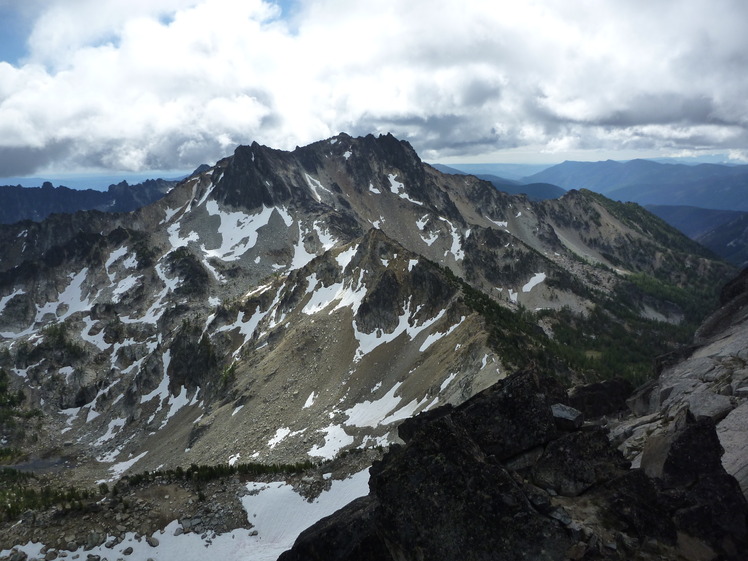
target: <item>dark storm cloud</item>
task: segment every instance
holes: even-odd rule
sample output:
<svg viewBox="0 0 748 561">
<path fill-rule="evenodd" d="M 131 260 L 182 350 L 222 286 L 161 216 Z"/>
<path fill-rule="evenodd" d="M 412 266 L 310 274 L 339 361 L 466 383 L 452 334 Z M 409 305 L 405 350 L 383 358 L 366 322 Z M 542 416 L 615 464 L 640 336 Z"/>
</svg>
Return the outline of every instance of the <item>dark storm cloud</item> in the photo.
<svg viewBox="0 0 748 561">
<path fill-rule="evenodd" d="M 42 148 L 28 147 L 23 146 L 17 147 L 4 147 L 0 146 L 0 177 L 8 177 L 29 175 L 51 162 L 60 160 L 69 156 L 70 152 L 70 144 L 65 142 L 56 142 Z"/>
</svg>

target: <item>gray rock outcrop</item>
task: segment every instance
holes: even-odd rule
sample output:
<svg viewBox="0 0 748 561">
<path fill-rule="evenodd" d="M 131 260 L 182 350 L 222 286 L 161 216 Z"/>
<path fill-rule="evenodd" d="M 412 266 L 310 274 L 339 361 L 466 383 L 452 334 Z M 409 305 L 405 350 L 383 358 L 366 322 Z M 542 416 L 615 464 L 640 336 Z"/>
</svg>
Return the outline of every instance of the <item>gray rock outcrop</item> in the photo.
<svg viewBox="0 0 748 561">
<path fill-rule="evenodd" d="M 692 346 L 684 350 L 679 357 L 670 357 L 657 380 L 639 389 L 628 401 L 630 408 L 636 415 L 613 430 L 621 442 L 621 450 L 636 466 L 640 464 L 651 473 L 654 459 L 662 460 L 657 448 L 669 441 L 687 412 L 697 421 L 707 420 L 716 426 L 716 434 L 724 451 L 721 461 L 727 472 L 736 478 L 744 494 L 748 494 L 748 270 L 744 270 L 738 277 L 726 284 L 721 293 L 719 309 L 707 319 L 697 332 Z"/>
</svg>

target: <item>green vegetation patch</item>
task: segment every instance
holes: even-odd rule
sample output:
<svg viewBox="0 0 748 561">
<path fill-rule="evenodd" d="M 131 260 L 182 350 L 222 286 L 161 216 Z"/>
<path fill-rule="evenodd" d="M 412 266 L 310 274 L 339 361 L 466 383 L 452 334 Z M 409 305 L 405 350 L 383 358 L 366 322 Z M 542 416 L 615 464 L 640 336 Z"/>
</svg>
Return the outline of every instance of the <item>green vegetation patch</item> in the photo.
<svg viewBox="0 0 748 561">
<path fill-rule="evenodd" d="M 23 512 L 43 510 L 55 506 L 59 507 L 63 511 L 84 509 L 87 502 L 99 498 L 96 491 L 83 490 L 72 487 L 58 488 L 47 485 L 41 485 L 37 477 L 32 474 L 9 468 L 0 468 L 0 520 L 5 521 L 17 519 Z"/>
</svg>

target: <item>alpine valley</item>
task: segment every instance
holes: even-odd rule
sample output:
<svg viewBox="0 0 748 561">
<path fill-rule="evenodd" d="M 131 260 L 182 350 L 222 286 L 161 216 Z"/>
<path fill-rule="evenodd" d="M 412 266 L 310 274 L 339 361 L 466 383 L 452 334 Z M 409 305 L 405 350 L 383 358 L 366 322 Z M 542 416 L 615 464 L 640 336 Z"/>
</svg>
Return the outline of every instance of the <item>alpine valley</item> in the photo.
<svg viewBox="0 0 748 561">
<path fill-rule="evenodd" d="M 369 492 L 369 467 L 380 507 L 358 501 L 366 516 L 347 518 L 379 533 L 346 542 L 360 548 L 346 559 L 434 559 L 418 531 L 403 545 L 382 512 L 396 502 L 398 478 L 433 478 L 428 492 L 438 496 L 439 465 L 452 457 L 433 443 L 436 435 L 468 443 L 458 471 L 476 499 L 475 509 L 487 508 L 485 487 L 495 481 L 507 511 L 506 532 L 538 531 L 531 545 L 507 538 L 514 556 L 453 545 L 467 559 L 551 559 L 740 558 L 746 535 L 718 524 L 706 538 L 678 518 L 693 481 L 651 492 L 672 466 L 629 471 L 623 453 L 638 466 L 650 432 L 664 441 L 667 427 L 703 422 L 669 403 L 666 412 L 652 395 L 655 357 L 670 353 L 669 369 L 704 318 L 718 306 L 719 289 L 738 271 L 639 206 L 619 203 L 587 190 L 571 190 L 558 199 L 536 201 L 502 192 L 474 176 L 445 174 L 422 162 L 410 145 L 391 136 L 353 138 L 342 134 L 289 152 L 253 144 L 178 183 L 163 198 L 127 214 L 86 211 L 0 226 L 0 414 L 3 470 L 0 479 L 0 557 L 144 559 L 277 559 L 309 525 Z M 580 456 L 609 465 L 589 485 L 565 487 L 554 474 L 566 471 L 541 454 L 578 449 L 561 441 L 549 406 L 568 406 L 578 387 L 611 379 L 622 403 L 633 387 L 649 381 L 634 421 L 618 420 L 620 407 L 587 413 L 588 419 L 608 414 L 619 425 L 614 448 L 599 422 L 588 432 L 573 423 Z M 484 447 L 471 414 L 517 409 L 511 430 L 520 441 L 523 430 L 546 431 L 516 446 Z M 643 496 L 656 497 L 669 526 L 639 518 L 628 526 L 596 509 L 595 499 L 620 511 L 646 512 Z M 343 547 L 327 532 L 317 546 L 302 542 L 293 559 L 321 558 Z M 729 400 L 716 423 L 746 399 L 722 385 L 712 393 Z M 532 510 L 532 523 L 524 527 L 510 509 L 520 503 Z M 420 446 L 438 454 L 428 462 L 407 455 Z M 628 482 L 619 495 L 608 493 L 614 473 Z M 746 502 L 737 483 L 726 492 L 742 510 Z M 568 496 L 587 497 L 588 503 L 553 503 Z M 682 403 L 689 392 L 673 382 Z M 730 474 L 748 468 L 738 459 Z M 583 515 L 598 522 L 579 525 Z"/>
</svg>

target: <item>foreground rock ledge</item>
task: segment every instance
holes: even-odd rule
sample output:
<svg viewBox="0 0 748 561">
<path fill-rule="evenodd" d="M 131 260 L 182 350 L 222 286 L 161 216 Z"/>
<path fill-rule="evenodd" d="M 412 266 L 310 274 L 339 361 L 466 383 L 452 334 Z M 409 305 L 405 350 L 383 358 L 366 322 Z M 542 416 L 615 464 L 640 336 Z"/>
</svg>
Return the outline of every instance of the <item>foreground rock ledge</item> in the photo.
<svg viewBox="0 0 748 561">
<path fill-rule="evenodd" d="M 735 480 L 726 473 L 719 460 L 721 452 L 712 424 L 685 416 L 674 427 L 667 442 L 657 447 L 657 469 L 632 469 L 601 428 L 588 425 L 568 431 L 554 419 L 551 406 L 564 400 L 565 394 L 554 380 L 523 370 L 454 408 L 446 406 L 405 421 L 399 431 L 406 445 L 396 447 L 371 468 L 370 493 L 300 534 L 292 549 L 281 556 L 280 561 L 311 560 L 339 561 L 494 560 L 637 559 L 748 560 L 748 506 Z"/>
</svg>

